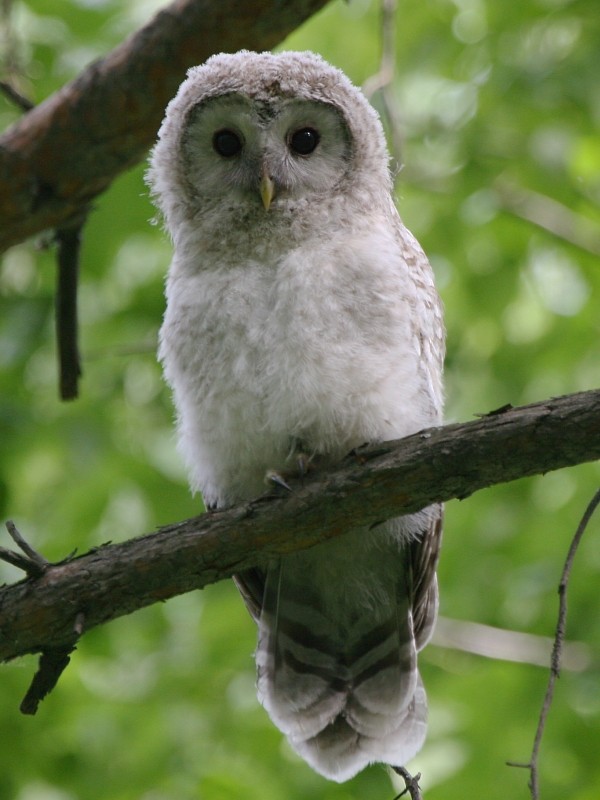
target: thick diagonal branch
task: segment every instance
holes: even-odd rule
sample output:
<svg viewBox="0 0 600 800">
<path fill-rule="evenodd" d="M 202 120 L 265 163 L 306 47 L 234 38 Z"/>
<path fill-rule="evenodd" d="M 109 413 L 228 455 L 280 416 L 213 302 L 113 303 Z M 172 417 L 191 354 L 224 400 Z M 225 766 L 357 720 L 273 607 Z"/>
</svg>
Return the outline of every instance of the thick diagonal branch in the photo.
<svg viewBox="0 0 600 800">
<path fill-rule="evenodd" d="M 175 0 L 150 22 L 104 58 L 93 63 L 73 81 L 27 113 L 0 138 L 0 252 L 11 245 L 48 228 L 72 227 L 86 214 L 91 200 L 103 191 L 118 174 L 142 159 L 155 138 L 166 104 L 175 93 L 188 68 L 203 61 L 214 52 L 241 49 L 270 49 L 325 4 L 327 0 L 290 0 L 275 3 L 270 0 Z"/>
<path fill-rule="evenodd" d="M 158 532 L 118 544 L 103 546 L 77 558 L 48 568 L 43 574 L 0 590 L 0 659 L 7 660 L 23 654 L 72 644 L 75 619 L 84 618 L 87 629 L 161 600 L 202 587 L 265 561 L 270 557 L 311 546 L 359 526 L 372 525 L 397 515 L 413 512 L 431 503 L 466 497 L 484 487 L 600 458 L 600 390 L 572 395 L 487 416 L 473 422 L 430 429 L 378 449 L 378 455 L 351 457 L 337 472 L 319 476 L 289 496 L 254 502 L 222 512 L 212 513 L 161 528 Z"/>
</svg>

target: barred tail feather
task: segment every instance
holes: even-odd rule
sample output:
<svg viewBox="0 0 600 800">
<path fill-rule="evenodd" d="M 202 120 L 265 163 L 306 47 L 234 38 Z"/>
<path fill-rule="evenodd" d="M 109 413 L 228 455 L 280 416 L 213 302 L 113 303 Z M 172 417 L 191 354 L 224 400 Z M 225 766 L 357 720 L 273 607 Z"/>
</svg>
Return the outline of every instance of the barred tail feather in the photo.
<svg viewBox="0 0 600 800">
<path fill-rule="evenodd" d="M 358 592 L 340 608 L 334 587 L 315 588 L 315 583 L 307 579 L 307 570 L 284 569 L 281 563 L 268 569 L 259 628 L 259 639 L 256 653 L 259 697 L 274 722 L 287 736 L 292 746 L 314 769 L 328 778 L 341 782 L 349 779 L 371 762 L 404 763 L 421 748 L 426 733 L 426 698 L 416 665 L 416 648 L 409 597 L 405 587 L 390 586 L 388 595 L 377 603 L 365 604 Z"/>
<path fill-rule="evenodd" d="M 427 727 L 427 707 L 425 691 L 420 676 L 417 675 L 417 686 L 412 699 L 403 715 L 395 719 L 396 728 L 382 735 L 376 736 L 369 736 L 361 734 L 340 716 L 316 736 L 306 740 L 296 740 L 290 736 L 290 743 L 299 755 L 309 763 L 312 768 L 329 779 L 341 782 L 348 780 L 370 763 L 380 762 L 401 766 L 414 757 L 424 744 Z"/>
</svg>

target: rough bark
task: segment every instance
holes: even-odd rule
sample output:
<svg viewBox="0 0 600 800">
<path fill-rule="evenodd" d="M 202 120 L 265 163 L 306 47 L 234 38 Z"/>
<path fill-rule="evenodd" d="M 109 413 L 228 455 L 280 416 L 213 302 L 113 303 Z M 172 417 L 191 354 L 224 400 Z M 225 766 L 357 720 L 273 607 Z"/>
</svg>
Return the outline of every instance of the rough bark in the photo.
<svg viewBox="0 0 600 800">
<path fill-rule="evenodd" d="M 472 422 L 429 429 L 404 439 L 348 458 L 336 473 L 319 475 L 287 496 L 258 500 L 238 507 L 169 525 L 154 533 L 118 544 L 105 545 L 64 563 L 46 567 L 41 559 L 32 564 L 32 577 L 0 590 L 0 659 L 5 660 L 31 652 L 69 650 L 80 632 L 158 601 L 202 587 L 260 563 L 273 556 L 309 547 L 359 526 L 373 525 L 391 517 L 413 512 L 429 504 L 467 496 L 484 487 L 600 458 L 600 390 L 575 394 L 516 409 L 502 410 Z"/>
<path fill-rule="evenodd" d="M 71 226 L 84 216 L 92 200 L 105 189 L 117 175 L 142 159 L 155 138 L 166 104 L 176 91 L 188 68 L 203 61 L 214 52 L 245 49 L 269 50 L 325 4 L 327 0 L 176 0 L 104 58 L 93 63 L 74 80 L 26 114 L 0 137 L 0 251 L 48 228 Z"/>
</svg>

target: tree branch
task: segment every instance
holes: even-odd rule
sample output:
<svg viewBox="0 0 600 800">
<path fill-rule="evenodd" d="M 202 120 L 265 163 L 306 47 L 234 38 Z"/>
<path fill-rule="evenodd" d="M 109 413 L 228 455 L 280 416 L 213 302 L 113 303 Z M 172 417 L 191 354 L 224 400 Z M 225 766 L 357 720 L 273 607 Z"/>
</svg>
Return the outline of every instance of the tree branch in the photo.
<svg viewBox="0 0 600 800">
<path fill-rule="evenodd" d="M 147 149 L 153 142 L 167 103 L 175 93 L 189 67 L 202 62 L 214 52 L 241 49 L 270 49 L 325 4 L 327 0 L 297 0 L 275 3 L 269 0 L 175 0 L 144 27 L 134 34 L 104 58 L 93 63 L 74 80 L 26 114 L 0 137 L 0 251 L 46 228 L 70 227 L 85 214 L 92 199 L 105 190 L 117 175 L 142 159 Z"/>
<path fill-rule="evenodd" d="M 51 565 L 40 575 L 0 589 L 0 660 L 7 660 L 27 653 L 72 646 L 75 628 L 78 633 L 146 606 L 204 586 L 265 562 L 270 557 L 306 548 L 360 526 L 375 525 L 388 518 L 417 511 L 428 504 L 466 497 L 481 488 L 600 458 L 600 389 L 571 395 L 486 416 L 473 422 L 429 429 L 406 438 L 351 457 L 334 473 L 318 476 L 286 497 L 264 498 L 224 511 L 210 513 L 161 528 L 157 532 L 118 544 L 106 545 L 57 565 Z"/>
</svg>

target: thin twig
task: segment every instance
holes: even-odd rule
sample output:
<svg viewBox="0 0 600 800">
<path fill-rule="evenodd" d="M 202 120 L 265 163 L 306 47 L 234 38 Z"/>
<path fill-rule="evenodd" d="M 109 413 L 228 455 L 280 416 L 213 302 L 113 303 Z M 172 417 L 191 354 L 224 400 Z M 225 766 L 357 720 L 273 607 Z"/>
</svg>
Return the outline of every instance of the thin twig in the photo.
<svg viewBox="0 0 600 800">
<path fill-rule="evenodd" d="M 14 27 L 12 14 L 14 4 L 13 0 L 1 0 L 0 5 L 0 67 L 6 78 L 0 82 L 0 92 L 24 113 L 32 109 L 34 104 L 25 97 L 15 88 L 15 84 L 23 74 L 23 70 L 21 66 L 22 47 Z"/>
<path fill-rule="evenodd" d="M 568 242 L 595 256 L 600 256 L 600 226 L 593 220 L 574 211 L 555 199 L 534 191 L 501 177 L 494 182 L 493 188 L 501 206 L 510 213 L 547 231 L 558 238 Z"/>
<path fill-rule="evenodd" d="M 405 789 L 396 796 L 393 800 L 398 800 L 402 797 L 408 794 L 412 800 L 423 800 L 423 795 L 419 783 L 421 777 L 421 773 L 417 773 L 414 777 L 403 767 L 391 766 L 392 770 L 402 777 L 405 783 Z"/>
<path fill-rule="evenodd" d="M 25 556 L 13 551 L 7 549 L 3 547 L 0 547 L 0 560 L 10 564 L 15 567 L 22 570 L 27 573 L 29 577 L 37 577 L 40 573 L 34 571 L 30 560 Z"/>
<path fill-rule="evenodd" d="M 381 58 L 378 72 L 367 79 L 363 85 L 363 92 L 370 99 L 376 92 L 380 93 L 383 109 L 389 125 L 392 155 L 397 165 L 394 171 L 394 178 L 399 173 L 402 162 L 403 139 L 401 131 L 401 125 L 393 92 L 393 80 L 396 68 L 396 28 L 397 0 L 381 0 Z"/>
<path fill-rule="evenodd" d="M 73 632 L 76 637 L 80 638 L 83 634 L 85 626 L 85 616 L 84 612 L 79 612 L 76 617 L 73 628 Z"/>
<path fill-rule="evenodd" d="M 435 631 L 429 646 L 434 646 L 457 650 L 495 660 L 503 660 L 529 664 L 547 668 L 553 645 L 553 638 L 490 626 L 466 620 L 461 620 L 440 616 L 437 621 Z M 592 660 L 592 650 L 586 643 L 578 641 L 564 642 L 562 655 L 563 669 L 579 672 L 587 670 Z"/>
<path fill-rule="evenodd" d="M 49 562 L 30 545 L 27 542 L 22 536 L 18 530 L 15 524 L 11 519 L 6 522 L 6 527 L 9 534 L 13 540 L 17 545 L 31 560 L 36 562 L 41 567 L 47 567 Z"/>
<path fill-rule="evenodd" d="M 49 562 L 29 545 L 21 535 L 13 522 L 10 520 L 6 522 L 6 528 L 9 534 L 15 543 L 24 554 L 2 548 L 0 548 L 0 560 L 4 561 L 24 571 L 31 578 L 39 577 L 45 573 L 49 566 Z"/>
<path fill-rule="evenodd" d="M 28 112 L 34 107 L 34 103 L 16 90 L 11 84 L 6 81 L 0 81 L 0 89 L 5 96 L 9 100 L 23 112 Z"/>
<path fill-rule="evenodd" d="M 600 488 L 589 503 L 572 540 L 564 565 L 558 589 L 559 599 L 559 612 L 552 654 L 549 679 L 540 714 L 529 763 L 525 764 L 513 762 L 507 762 L 509 766 L 521 767 L 529 770 L 530 774 L 529 787 L 532 800 L 539 800 L 539 775 L 538 768 L 540 747 L 548 715 L 552 704 L 556 680 L 560 677 L 561 659 L 566 630 L 567 610 L 567 591 L 569 579 L 576 552 L 590 519 L 600 503 Z"/>
</svg>

